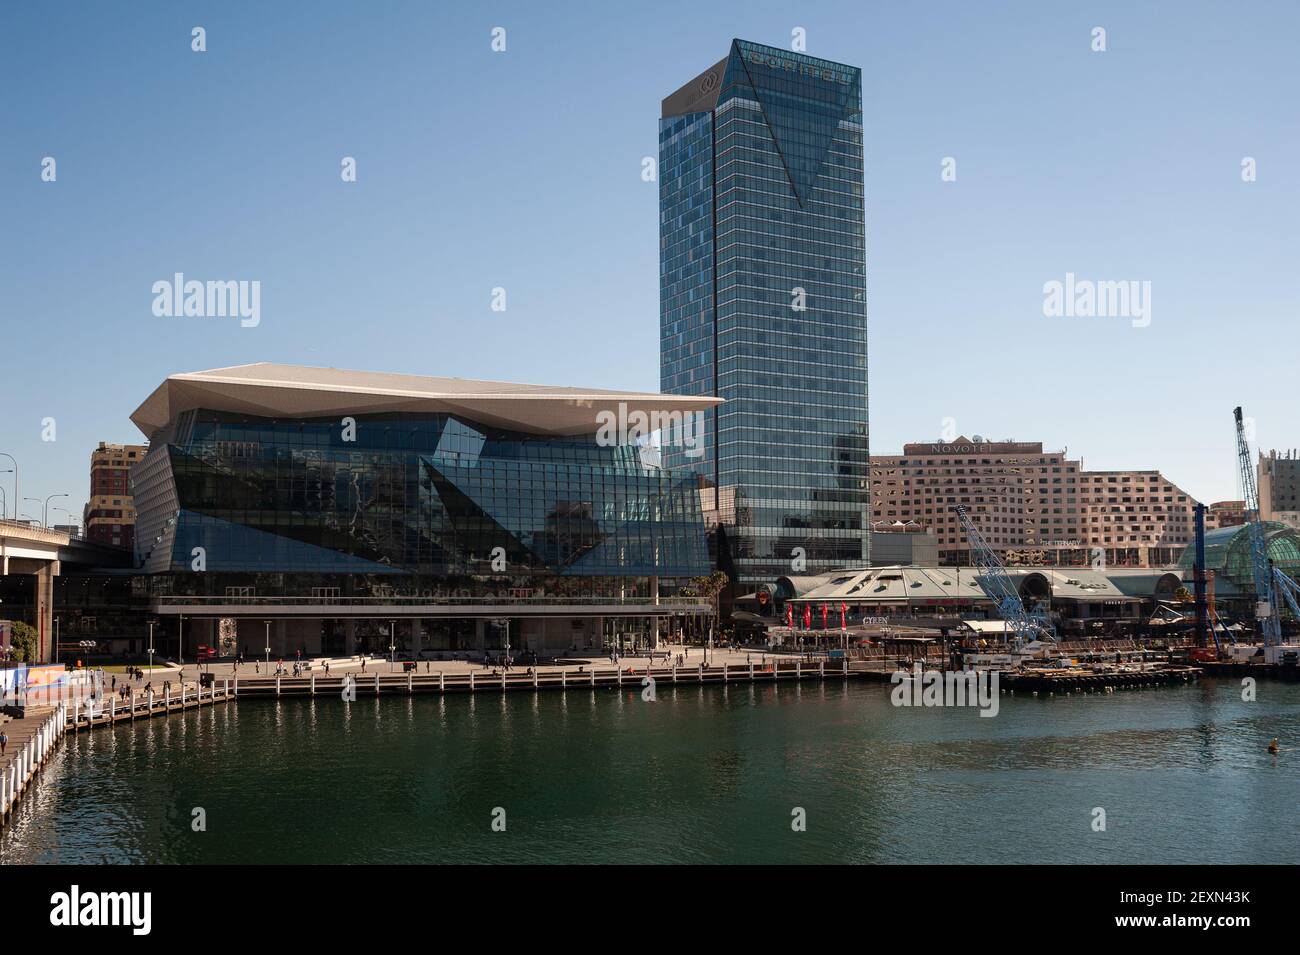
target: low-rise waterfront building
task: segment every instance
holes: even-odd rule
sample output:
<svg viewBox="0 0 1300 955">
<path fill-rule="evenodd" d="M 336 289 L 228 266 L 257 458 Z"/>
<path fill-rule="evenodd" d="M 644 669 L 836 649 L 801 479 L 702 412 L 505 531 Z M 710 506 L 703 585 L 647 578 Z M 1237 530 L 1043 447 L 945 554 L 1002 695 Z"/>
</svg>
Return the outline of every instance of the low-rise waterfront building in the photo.
<svg viewBox="0 0 1300 955">
<path fill-rule="evenodd" d="M 997 608 L 983 586 L 985 571 L 976 566 L 915 567 L 897 566 L 858 569 L 809 577 L 783 577 L 776 583 L 773 605 L 777 623 L 788 606 L 790 621 L 810 620 L 810 629 L 821 629 L 824 621 L 831 630 L 868 621 L 898 626 L 957 628 L 963 620 L 998 620 Z M 1074 568 L 1011 568 L 1007 572 L 1028 609 L 1054 616 L 1062 636 L 1108 636 L 1132 630 L 1148 619 L 1156 590 L 1173 595 L 1181 576 L 1176 572 L 1146 572 L 1152 579 L 1146 593 L 1134 581 L 1122 588 L 1104 572 Z"/>
</svg>

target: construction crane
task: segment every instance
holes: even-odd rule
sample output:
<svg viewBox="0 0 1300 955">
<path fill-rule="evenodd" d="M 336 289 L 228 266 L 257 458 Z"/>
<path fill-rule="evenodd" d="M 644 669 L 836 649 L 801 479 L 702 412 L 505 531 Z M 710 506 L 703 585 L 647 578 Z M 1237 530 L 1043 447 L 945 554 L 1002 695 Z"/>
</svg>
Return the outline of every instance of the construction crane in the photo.
<svg viewBox="0 0 1300 955">
<path fill-rule="evenodd" d="M 1247 522 L 1249 548 L 1256 599 L 1256 616 L 1265 647 L 1280 645 L 1281 633 L 1272 569 L 1268 558 L 1266 533 L 1260 514 L 1260 503 L 1255 476 L 1255 466 L 1245 432 L 1241 407 L 1235 407 L 1234 414 L 1236 431 L 1238 463 Z"/>
<path fill-rule="evenodd" d="M 1289 607 L 1294 618 L 1300 622 L 1300 585 L 1294 580 L 1278 568 L 1274 567 L 1273 574 L 1276 592 L 1281 595 Z"/>
<path fill-rule="evenodd" d="M 983 572 L 979 578 L 980 586 L 991 600 L 1012 633 L 1012 644 L 1018 650 L 1027 642 L 1045 637 L 1055 642 L 1057 638 L 1054 625 L 1044 615 L 1027 611 L 1016 587 L 1010 578 L 1003 563 L 994 550 L 987 544 L 963 505 L 957 505 L 955 510 L 970 545 L 973 559 Z"/>
</svg>

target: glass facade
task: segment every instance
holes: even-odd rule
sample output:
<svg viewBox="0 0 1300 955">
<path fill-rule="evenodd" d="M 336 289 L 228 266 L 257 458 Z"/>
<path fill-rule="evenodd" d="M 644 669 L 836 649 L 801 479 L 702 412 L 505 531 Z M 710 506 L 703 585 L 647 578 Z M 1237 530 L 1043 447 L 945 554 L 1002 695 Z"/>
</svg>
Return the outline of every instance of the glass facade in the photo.
<svg viewBox="0 0 1300 955">
<path fill-rule="evenodd" d="M 448 414 L 357 414 L 349 418 L 270 419 L 222 411 L 192 410 L 181 413 L 154 441 L 133 478 L 140 521 L 136 552 L 146 571 L 187 575 L 201 556 L 204 586 L 228 586 L 240 575 L 309 575 L 313 584 L 348 583 L 418 578 L 437 593 L 469 596 L 510 586 L 560 594 L 619 592 L 645 586 L 649 578 L 687 578 L 709 572 L 708 555 L 694 478 L 645 465 L 636 446 L 598 446 L 594 436 L 549 437 L 503 431 Z"/>
<path fill-rule="evenodd" d="M 666 99 L 660 124 L 661 390 L 672 394 L 717 395 L 727 402 L 709 414 L 705 456 L 696 459 L 666 445 L 665 465 L 697 472 L 705 508 L 721 525 L 718 563 L 744 583 L 765 583 L 793 572 L 813 573 L 867 562 L 869 520 L 867 366 L 861 77 L 859 69 L 737 39 L 727 58 Z"/>
<path fill-rule="evenodd" d="M 1248 525 L 1238 525 L 1210 530 L 1205 535 L 1205 551 L 1206 569 L 1248 591 L 1254 591 L 1254 574 L 1250 551 L 1250 535 Z M 1294 577 L 1300 576 L 1300 534 L 1281 522 L 1264 521 L 1263 525 L 1268 557 L 1274 567 Z M 1179 560 L 1180 569 L 1191 570 L 1195 567 L 1196 547 L 1195 543 L 1186 546 Z"/>
</svg>

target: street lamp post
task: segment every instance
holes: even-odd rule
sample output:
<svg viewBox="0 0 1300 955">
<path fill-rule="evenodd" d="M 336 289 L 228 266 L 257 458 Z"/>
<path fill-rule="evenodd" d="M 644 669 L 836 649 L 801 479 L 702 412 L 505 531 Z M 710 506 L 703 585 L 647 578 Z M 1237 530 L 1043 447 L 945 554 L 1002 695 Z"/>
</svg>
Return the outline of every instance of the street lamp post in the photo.
<svg viewBox="0 0 1300 955">
<path fill-rule="evenodd" d="M 155 650 L 154 645 L 154 628 L 155 624 L 152 620 L 148 622 L 149 630 L 149 643 L 148 650 L 150 675 L 152 675 L 153 663 Z"/>
<path fill-rule="evenodd" d="M 394 630 L 396 621 L 390 620 L 390 673 L 395 667 L 395 634 Z"/>
<path fill-rule="evenodd" d="M 68 519 L 68 527 L 74 530 L 77 528 L 76 517 L 70 510 L 59 506 L 55 506 L 49 509 L 56 512 L 61 511 L 67 515 Z M 70 534 L 70 537 L 78 536 L 75 534 Z"/>
<path fill-rule="evenodd" d="M 266 634 L 265 639 L 265 645 L 264 649 L 269 675 L 269 656 L 270 652 L 269 639 L 269 630 L 271 623 L 270 619 L 265 621 L 265 630 Z"/>
<path fill-rule="evenodd" d="M 26 497 L 21 500 L 25 502 L 43 503 L 41 499 L 28 497 Z M 43 521 L 39 521 L 39 522 L 43 528 L 45 526 Z M 35 521 L 37 519 L 33 516 L 31 519 Z"/>
<path fill-rule="evenodd" d="M 61 498 L 70 497 L 70 494 L 66 493 L 51 494 L 45 498 L 43 510 L 43 522 L 47 528 L 49 526 L 48 519 L 49 501 L 55 498 Z"/>
<path fill-rule="evenodd" d="M 18 467 L 16 459 L 13 455 L 6 452 L 0 452 L 0 456 L 7 457 L 13 462 L 15 506 L 14 507 L 14 517 L 16 521 L 18 517 L 18 508 L 20 499 L 19 495 L 18 478 Z M 4 515 L 0 513 L 0 518 Z"/>
</svg>

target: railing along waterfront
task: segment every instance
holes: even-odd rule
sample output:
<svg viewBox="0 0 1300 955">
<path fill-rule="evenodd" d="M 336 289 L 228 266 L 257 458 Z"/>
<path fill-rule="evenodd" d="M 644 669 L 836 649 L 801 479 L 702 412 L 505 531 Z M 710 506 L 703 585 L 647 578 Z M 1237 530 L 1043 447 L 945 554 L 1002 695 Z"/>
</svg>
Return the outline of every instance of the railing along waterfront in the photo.
<svg viewBox="0 0 1300 955">
<path fill-rule="evenodd" d="M 647 687 L 650 679 L 658 686 L 712 683 L 753 682 L 862 677 L 865 671 L 851 669 L 847 660 L 808 661 L 770 658 L 765 662 L 735 663 L 707 666 L 650 665 L 609 668 L 586 667 L 568 668 L 486 669 L 454 672 L 436 671 L 394 673 L 366 672 L 336 673 L 325 676 L 315 673 L 294 677 L 283 675 L 252 677 L 237 681 L 232 691 L 235 697 L 344 694 L 376 696 L 394 693 L 484 691 L 519 689 L 579 689 L 585 687 Z"/>
<path fill-rule="evenodd" d="M 122 721 L 161 715 L 190 708 L 205 706 L 234 699 L 237 694 L 238 679 L 225 678 L 219 682 L 215 680 L 205 687 L 202 682 L 194 683 L 178 682 L 174 692 L 170 682 L 165 683 L 161 692 L 155 690 L 151 684 L 141 688 L 131 687 L 130 693 L 125 696 L 112 692 L 95 697 L 80 696 L 65 704 L 69 728 L 75 731 Z"/>
<path fill-rule="evenodd" d="M 60 702 L 48 711 L 30 714 L 27 718 L 33 720 L 34 727 L 22 740 L 11 737 L 0 760 L 0 821 L 6 820 L 12 812 L 17 801 L 29 788 L 36 774 L 53 753 L 59 741 L 67 730 L 67 702 Z M 27 725 L 20 727 L 15 723 L 5 723 L 6 731 L 13 730 L 16 737 L 20 729 L 26 731 Z"/>
<path fill-rule="evenodd" d="M 248 697 L 380 695 L 423 693 L 476 692 L 516 689 L 561 689 L 591 687 L 646 687 L 651 679 L 658 685 L 780 681 L 860 676 L 864 673 L 850 668 L 847 660 L 807 661 L 769 658 L 766 662 L 714 665 L 653 665 L 600 668 L 593 666 L 501 670 L 376 672 L 336 672 L 326 676 L 318 672 L 292 677 L 282 674 L 248 677 L 228 677 L 206 686 L 186 682 L 159 692 L 149 688 L 133 688 L 125 698 L 113 693 L 105 698 L 77 698 L 63 703 L 68 730 L 76 731 Z"/>
<path fill-rule="evenodd" d="M 154 604 L 160 606 L 212 605 L 229 606 L 263 606 L 292 605 L 381 607 L 392 606 L 566 606 L 626 606 L 709 607 L 709 603 L 690 597 L 541 596 L 535 597 L 491 596 L 484 597 L 428 596 L 357 597 L 345 596 L 264 596 L 160 595 L 151 598 Z"/>
</svg>

